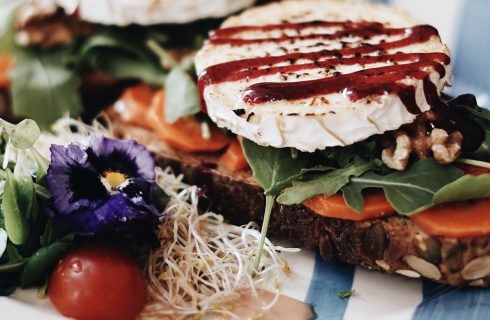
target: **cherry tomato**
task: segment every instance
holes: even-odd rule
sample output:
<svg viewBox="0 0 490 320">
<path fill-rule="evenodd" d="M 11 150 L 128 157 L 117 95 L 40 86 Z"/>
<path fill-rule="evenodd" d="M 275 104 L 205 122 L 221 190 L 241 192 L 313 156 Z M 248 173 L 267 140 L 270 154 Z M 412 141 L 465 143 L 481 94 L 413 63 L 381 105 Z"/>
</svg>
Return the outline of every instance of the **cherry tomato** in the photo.
<svg viewBox="0 0 490 320">
<path fill-rule="evenodd" d="M 127 255 L 117 250 L 105 247 L 88 247 L 74 251 L 63 258 L 58 264 L 49 281 L 48 293 L 51 300 L 61 314 L 72 318 L 86 320 L 91 319 L 104 320 L 108 319 L 127 320 L 134 319 L 141 311 L 146 303 L 147 295 L 147 286 L 141 271 L 135 262 Z"/>
</svg>

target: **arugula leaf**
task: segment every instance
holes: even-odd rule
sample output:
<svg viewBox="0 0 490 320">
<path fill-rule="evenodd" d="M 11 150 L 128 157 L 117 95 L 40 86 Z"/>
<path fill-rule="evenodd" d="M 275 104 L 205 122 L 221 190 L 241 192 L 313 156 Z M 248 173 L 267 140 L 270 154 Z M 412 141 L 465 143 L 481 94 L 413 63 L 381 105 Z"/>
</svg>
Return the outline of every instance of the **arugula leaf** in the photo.
<svg viewBox="0 0 490 320">
<path fill-rule="evenodd" d="M 468 157 L 475 159 L 486 160 L 486 161 L 490 160 L 490 110 L 476 106 L 476 100 L 474 96 L 470 95 L 462 95 L 448 102 L 451 106 L 455 108 L 463 117 L 467 117 L 471 119 L 477 123 L 485 132 L 485 136 L 484 140 L 478 149 L 470 153 L 466 152 L 463 156 Z M 464 102 L 468 103 L 468 105 L 461 104 Z"/>
<path fill-rule="evenodd" d="M 80 96 L 78 90 L 78 81 L 75 70 L 64 64 L 66 57 L 70 55 L 71 47 L 62 47 L 54 49 L 41 51 L 34 49 L 20 49 L 16 51 L 16 61 L 14 69 L 12 73 L 12 106 L 14 114 L 19 117 L 27 116 L 33 119 L 41 126 L 46 127 L 68 111 L 71 116 L 77 116 L 82 110 L 82 106 Z"/>
<path fill-rule="evenodd" d="M 339 290 L 337 293 L 338 297 L 342 299 L 348 298 L 355 295 L 356 291 L 353 289 L 349 289 L 351 290 Z"/>
<path fill-rule="evenodd" d="M 184 116 L 193 115 L 200 112 L 199 96 L 197 86 L 193 78 L 180 66 L 179 67 L 173 68 L 168 75 L 165 81 L 165 90 L 171 94 L 165 94 L 165 119 L 168 123 L 172 123 Z"/>
<path fill-rule="evenodd" d="M 349 179 L 354 176 L 359 176 L 370 170 L 375 169 L 379 167 L 379 162 L 375 161 L 366 162 L 368 161 L 358 159 L 352 164 L 345 168 L 337 169 L 308 181 L 293 181 L 293 186 L 286 189 L 280 195 L 277 200 L 280 204 L 290 205 L 299 203 L 316 195 L 321 194 L 326 196 L 330 196 L 336 193 L 344 186 L 349 183 Z"/>
<path fill-rule="evenodd" d="M 162 86 L 165 78 L 165 71 L 160 65 L 158 57 L 148 48 L 147 43 L 150 36 L 141 29 L 127 29 L 107 28 L 92 36 L 82 44 L 80 55 L 81 64 L 110 75 L 118 79 L 138 79 L 150 84 L 158 86 Z"/>
<path fill-rule="evenodd" d="M 478 149 L 470 153 L 465 153 L 464 155 L 465 157 L 469 157 L 475 159 L 487 161 L 490 160 L 490 123 L 486 123 L 486 124 L 480 122 L 480 121 L 476 121 L 482 126 L 485 132 L 485 136 L 484 140 Z"/>
<path fill-rule="evenodd" d="M 334 170 L 337 168 L 326 166 L 321 166 L 319 165 L 311 168 L 304 168 L 297 174 L 291 176 L 285 180 L 279 182 L 273 185 L 264 192 L 266 195 L 273 194 L 277 194 L 284 189 L 285 186 L 291 185 L 293 181 L 306 179 L 308 176 Z"/>
<path fill-rule="evenodd" d="M 469 106 L 463 105 L 455 105 L 454 107 L 459 109 L 471 115 L 475 118 L 485 120 L 490 122 L 490 110 L 476 106 L 476 107 Z"/>
<path fill-rule="evenodd" d="M 490 197 L 490 174 L 483 174 L 478 176 L 469 175 L 465 175 L 458 179 L 446 185 L 437 191 L 434 196 L 433 203 L 436 204 L 473 199 L 488 198 Z"/>
<path fill-rule="evenodd" d="M 252 168 L 254 177 L 265 190 L 274 186 L 275 190 L 280 190 L 289 184 L 288 179 L 292 176 L 299 174 L 306 163 L 304 158 L 300 157 L 293 159 L 289 150 L 285 148 L 280 149 L 276 148 L 260 146 L 248 140 L 242 139 L 242 147 L 248 162 Z M 276 194 L 272 192 L 266 195 L 265 211 L 262 225 L 261 234 L 257 248 L 255 260 L 255 269 L 258 270 L 272 210 Z"/>
<path fill-rule="evenodd" d="M 365 174 L 359 177 L 352 178 L 350 183 L 343 188 L 344 199 L 347 205 L 360 213 L 364 204 L 364 200 L 361 191 L 366 188 L 382 188 L 389 202 L 398 213 L 404 215 L 410 215 L 430 206 L 432 206 L 435 193 L 441 188 L 463 176 L 462 171 L 456 167 L 439 165 L 433 158 L 427 158 L 416 162 L 405 171 L 382 175 L 371 172 Z"/>
<path fill-rule="evenodd" d="M 381 151 L 375 140 L 369 140 L 356 143 L 352 145 L 341 147 L 335 147 L 327 148 L 319 152 L 322 156 L 328 160 L 334 161 L 340 168 L 344 168 L 353 163 L 354 159 L 361 157 L 366 160 L 370 160 L 380 158 L 380 153 Z"/>
<path fill-rule="evenodd" d="M 300 174 L 306 163 L 306 157 L 299 156 L 295 159 L 292 158 L 288 148 L 277 148 L 260 146 L 246 139 L 242 139 L 242 144 L 243 150 L 248 162 L 252 168 L 254 177 L 264 189 L 267 195 L 275 195 L 285 187 L 290 184 L 289 179 L 291 177 Z"/>
</svg>

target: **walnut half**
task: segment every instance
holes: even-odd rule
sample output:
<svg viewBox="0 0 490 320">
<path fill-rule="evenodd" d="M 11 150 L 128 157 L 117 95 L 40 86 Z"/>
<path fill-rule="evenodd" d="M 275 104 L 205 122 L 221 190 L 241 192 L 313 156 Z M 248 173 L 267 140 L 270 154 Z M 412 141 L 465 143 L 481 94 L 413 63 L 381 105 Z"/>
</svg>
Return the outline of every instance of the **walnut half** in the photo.
<svg viewBox="0 0 490 320">
<path fill-rule="evenodd" d="M 412 146 L 411 139 L 405 132 L 401 131 L 397 131 L 395 134 L 396 138 L 394 148 L 385 148 L 382 152 L 382 161 L 390 168 L 401 171 L 405 170 L 408 164 L 408 161 L 412 152 Z"/>
<path fill-rule="evenodd" d="M 390 168 L 401 171 L 406 169 L 411 154 L 415 154 L 420 159 L 427 157 L 431 152 L 438 163 L 445 164 L 451 163 L 457 159 L 461 153 L 463 137 L 459 130 L 449 134 L 443 129 L 436 128 L 428 135 L 417 135 L 416 138 L 409 136 L 405 131 L 395 131 L 395 145 L 384 149 L 381 156 L 384 163 Z"/>
<path fill-rule="evenodd" d="M 431 150 L 432 150 L 435 160 L 439 163 L 444 164 L 448 164 L 453 162 L 461 154 L 463 137 L 462 134 L 458 131 L 448 134 L 445 130 L 436 128 L 432 130 L 430 137 Z"/>
</svg>

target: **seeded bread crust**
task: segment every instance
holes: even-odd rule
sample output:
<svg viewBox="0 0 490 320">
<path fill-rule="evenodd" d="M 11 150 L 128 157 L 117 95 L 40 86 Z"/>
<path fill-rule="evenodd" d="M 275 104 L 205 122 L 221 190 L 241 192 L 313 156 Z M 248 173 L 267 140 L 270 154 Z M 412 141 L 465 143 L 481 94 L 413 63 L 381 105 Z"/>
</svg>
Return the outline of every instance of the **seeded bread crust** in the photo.
<svg viewBox="0 0 490 320">
<path fill-rule="evenodd" d="M 290 240 L 293 245 L 304 248 L 317 249 L 326 261 L 336 260 L 370 269 L 412 277 L 425 277 L 437 282 L 457 286 L 468 285 L 486 287 L 490 287 L 490 235 L 477 237 L 460 239 L 441 237 L 431 237 L 423 231 L 408 218 L 396 215 L 388 217 L 358 222 L 322 217 L 301 205 L 287 206 L 276 204 L 273 209 L 268 235 Z M 231 223 L 241 225 L 253 220 L 261 224 L 265 201 L 262 189 L 255 181 L 250 170 L 232 173 L 218 164 L 219 154 L 191 154 L 176 151 L 163 143 L 149 131 L 125 125 L 121 133 L 124 137 L 138 140 L 154 151 L 157 164 L 162 167 L 171 166 L 176 173 L 182 173 L 186 182 L 200 186 L 209 199 L 212 210 L 225 216 Z"/>
</svg>

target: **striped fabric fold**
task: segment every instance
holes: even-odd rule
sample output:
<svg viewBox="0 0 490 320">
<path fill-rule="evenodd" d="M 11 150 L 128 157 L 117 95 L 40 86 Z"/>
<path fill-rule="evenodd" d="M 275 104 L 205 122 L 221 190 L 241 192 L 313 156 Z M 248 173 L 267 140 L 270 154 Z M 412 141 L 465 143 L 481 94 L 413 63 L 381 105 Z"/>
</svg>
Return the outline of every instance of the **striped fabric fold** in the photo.
<svg viewBox="0 0 490 320">
<path fill-rule="evenodd" d="M 457 288 L 437 284 L 428 280 L 412 279 L 396 275 L 386 274 L 367 270 L 361 267 L 356 267 L 337 262 L 324 262 L 318 254 L 315 259 L 315 264 L 309 287 L 304 301 L 311 304 L 318 319 L 333 320 L 339 319 L 352 320 L 362 319 L 385 320 L 486 320 L 490 319 L 490 290 L 475 288 Z M 339 290 L 355 290 L 355 294 L 348 298 L 343 299 L 338 296 Z"/>
</svg>

